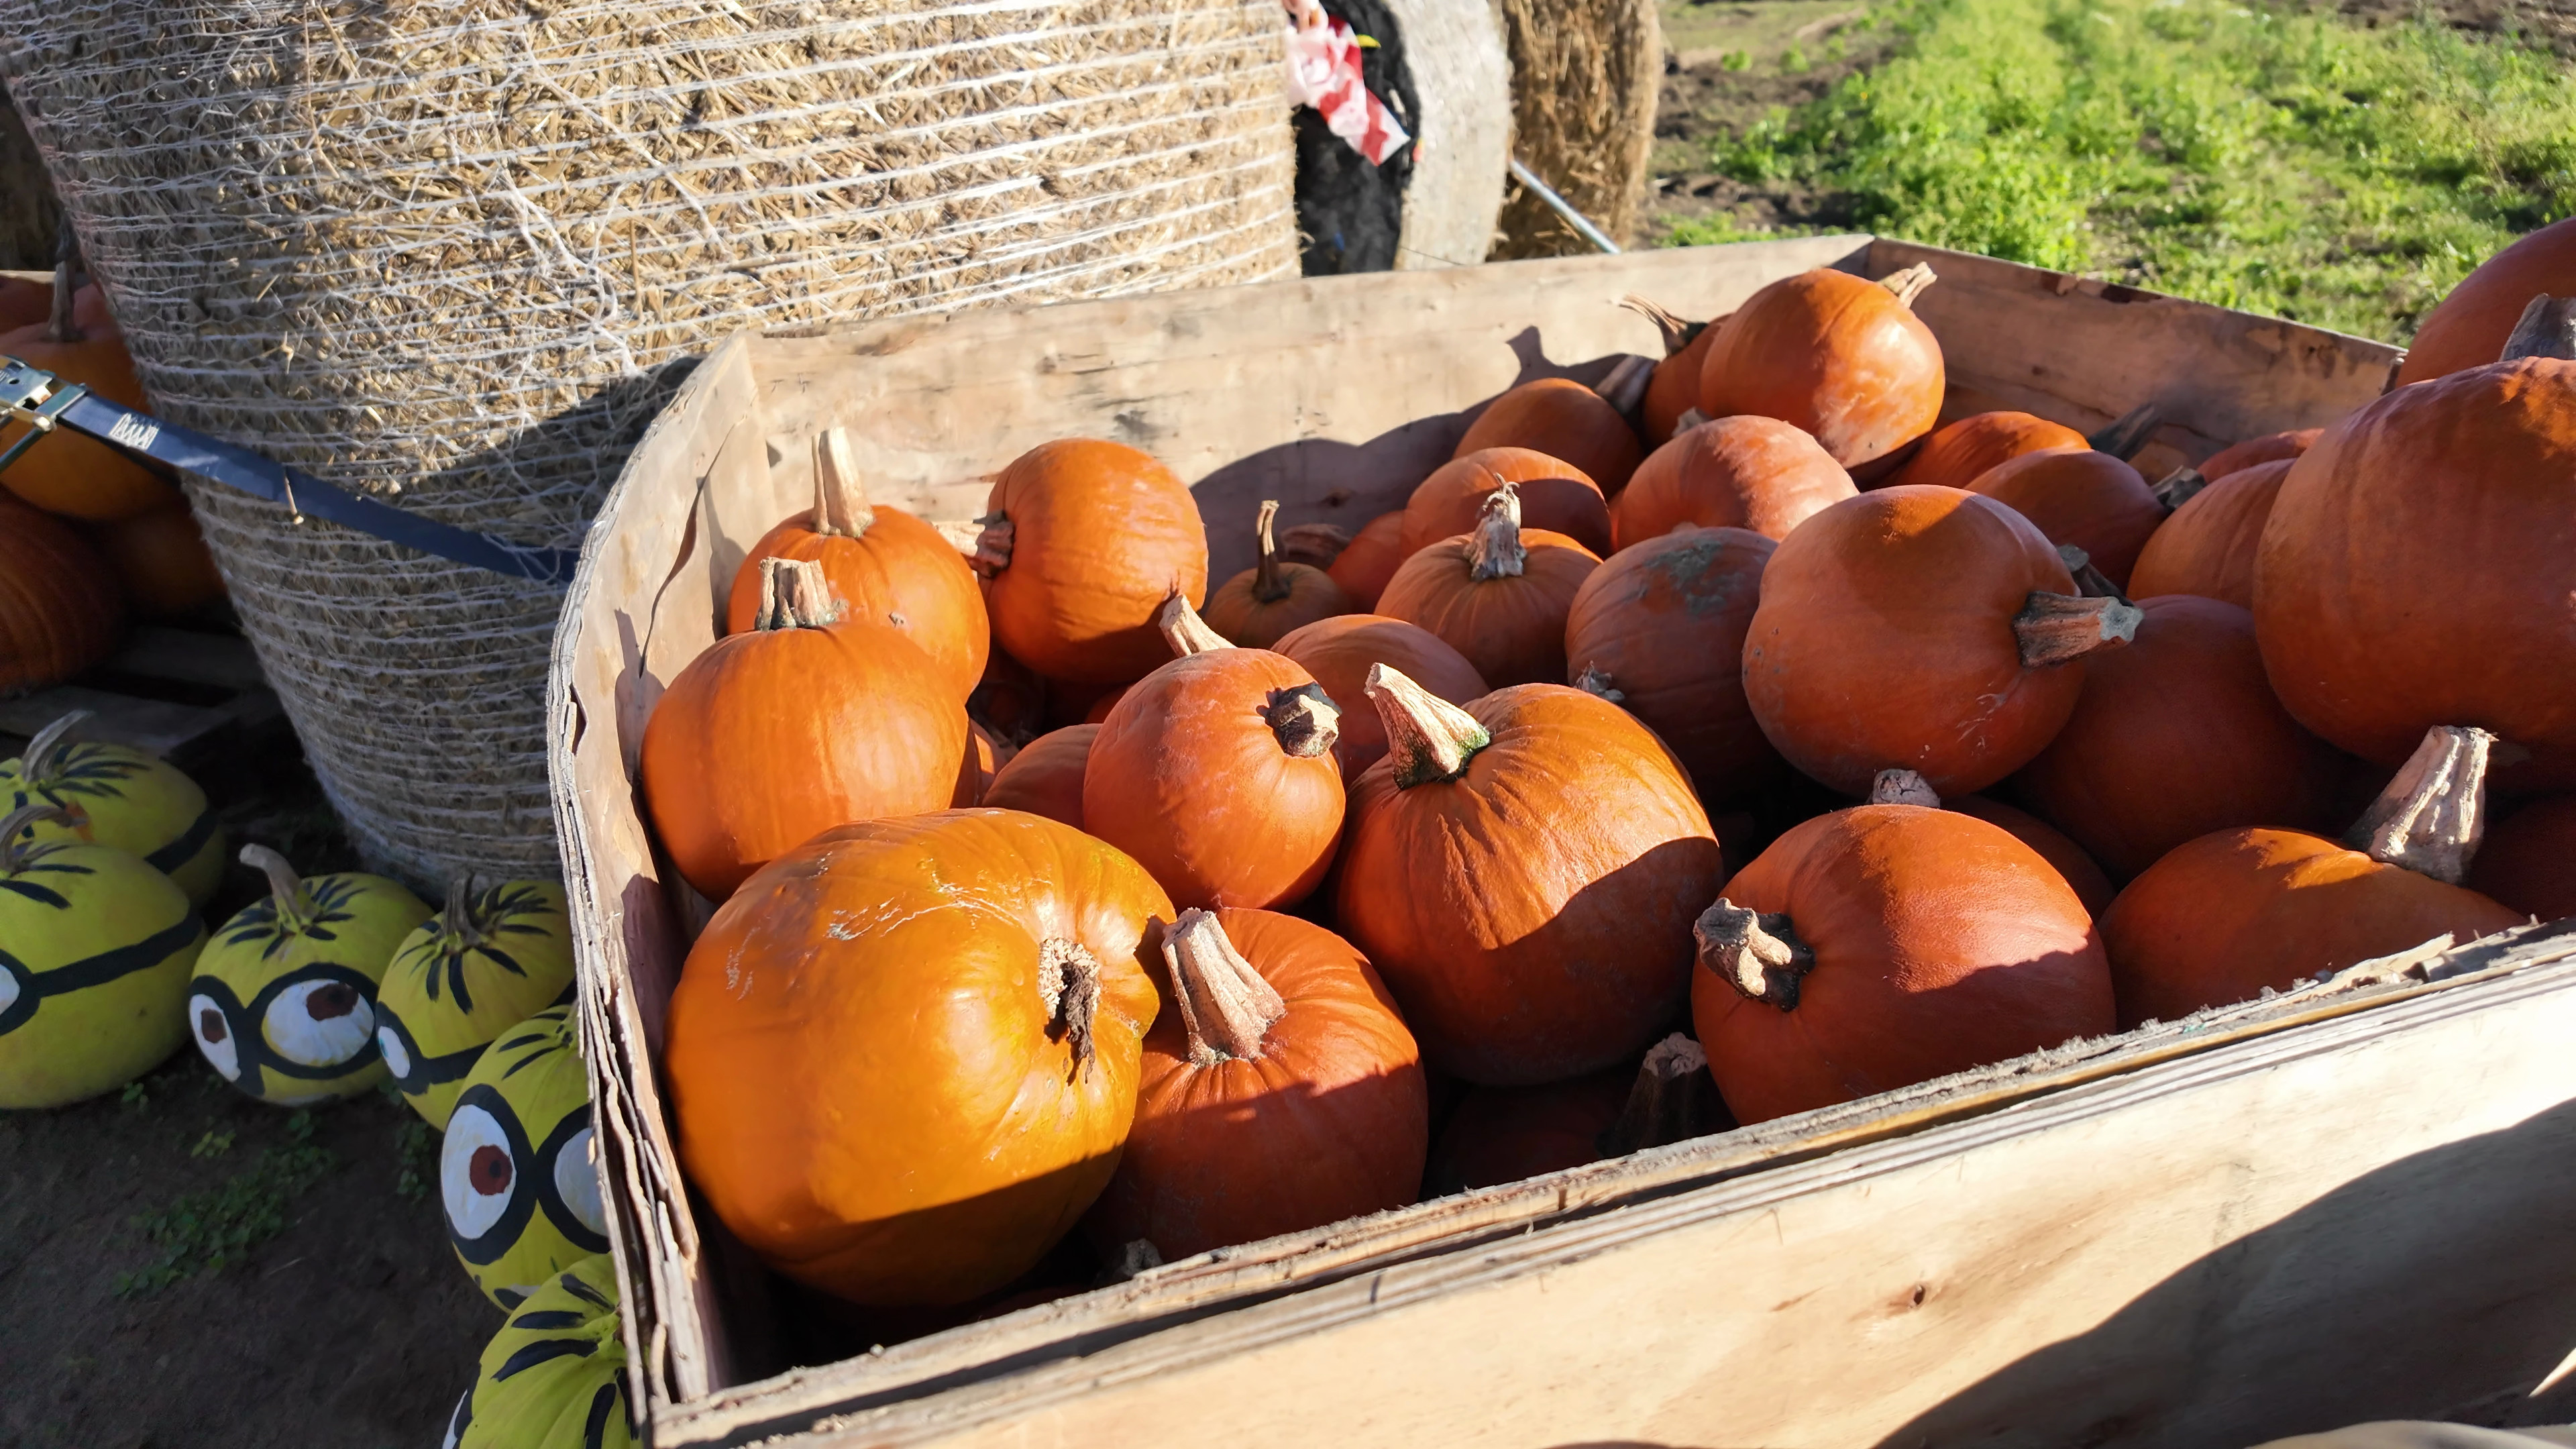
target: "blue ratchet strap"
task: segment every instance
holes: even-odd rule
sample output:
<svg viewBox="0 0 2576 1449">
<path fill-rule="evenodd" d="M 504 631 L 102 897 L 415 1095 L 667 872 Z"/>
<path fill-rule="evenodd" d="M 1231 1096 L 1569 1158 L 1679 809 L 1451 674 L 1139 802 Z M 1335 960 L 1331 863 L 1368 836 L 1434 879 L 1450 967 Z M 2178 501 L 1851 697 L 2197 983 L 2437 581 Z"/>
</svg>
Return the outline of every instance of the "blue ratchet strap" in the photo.
<svg viewBox="0 0 2576 1449">
<path fill-rule="evenodd" d="M 520 545 L 436 521 L 349 492 L 250 451 L 156 419 L 95 394 L 79 384 L 59 385 L 53 376 L 11 357 L 0 359 L 0 417 L 30 424 L 0 457 L 2 470 L 59 424 L 106 443 L 318 517 L 424 553 L 561 588 L 569 585 L 579 558 L 577 550 Z"/>
</svg>

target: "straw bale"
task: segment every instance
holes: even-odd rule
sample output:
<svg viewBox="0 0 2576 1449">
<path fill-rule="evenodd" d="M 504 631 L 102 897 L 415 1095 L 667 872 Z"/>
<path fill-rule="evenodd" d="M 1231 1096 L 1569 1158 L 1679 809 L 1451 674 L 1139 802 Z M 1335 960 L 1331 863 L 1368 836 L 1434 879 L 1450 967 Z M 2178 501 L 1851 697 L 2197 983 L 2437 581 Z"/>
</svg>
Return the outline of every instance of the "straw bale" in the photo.
<svg viewBox="0 0 2576 1449">
<path fill-rule="evenodd" d="M 858 318 L 1293 276 L 1292 156 L 1281 86 L 1285 21 L 1270 0 L 0 0 L 0 65 L 162 412 L 425 514 L 533 544 L 578 545 L 600 497 L 696 352 L 739 328 L 807 330 Z M 413 554 L 193 480 L 190 490 L 247 627 L 332 799 L 378 867 L 424 881 L 459 871 L 554 873 L 542 720 L 557 593 Z"/>
<path fill-rule="evenodd" d="M 1646 182 L 1663 57 L 1655 0 L 1500 0 L 1512 66 L 1515 150 L 1526 166 L 1622 246 L 1632 237 Z M 1593 248 L 1549 209 L 1515 182 L 1506 197 L 1492 260 L 1588 254 Z"/>
</svg>

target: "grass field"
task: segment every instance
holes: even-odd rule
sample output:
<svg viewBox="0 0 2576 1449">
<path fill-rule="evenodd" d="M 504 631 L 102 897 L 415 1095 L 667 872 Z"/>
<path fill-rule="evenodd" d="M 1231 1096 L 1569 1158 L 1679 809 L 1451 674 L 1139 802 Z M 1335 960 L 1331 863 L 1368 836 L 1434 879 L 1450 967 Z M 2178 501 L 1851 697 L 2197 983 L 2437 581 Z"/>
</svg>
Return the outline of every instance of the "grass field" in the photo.
<svg viewBox="0 0 2576 1449">
<path fill-rule="evenodd" d="M 2576 67 L 2541 51 L 2416 23 L 2367 30 L 2331 15 L 2192 0 L 1909 0 L 1870 17 L 1910 32 L 1903 50 L 1814 100 L 1711 143 L 1711 169 L 1749 185 L 1788 188 L 1823 199 L 1853 226 L 2115 280 L 2390 340 L 2405 340 L 2423 311 L 2475 263 L 2521 232 L 2576 213 Z M 1723 213 L 1678 223 L 1668 236 L 1683 245 L 1766 235 Z"/>
</svg>

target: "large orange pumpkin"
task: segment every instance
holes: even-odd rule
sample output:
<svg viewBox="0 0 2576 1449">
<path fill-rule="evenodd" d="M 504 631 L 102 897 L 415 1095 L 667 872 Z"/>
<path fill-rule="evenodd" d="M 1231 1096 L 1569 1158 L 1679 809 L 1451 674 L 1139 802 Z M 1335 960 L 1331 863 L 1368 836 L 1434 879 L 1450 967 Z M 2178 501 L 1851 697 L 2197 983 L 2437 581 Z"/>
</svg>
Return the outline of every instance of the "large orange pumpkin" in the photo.
<svg viewBox="0 0 2576 1449">
<path fill-rule="evenodd" d="M 2541 797 L 2522 806 L 2489 832 L 2463 883 L 2506 906 L 2547 921 L 2576 915 L 2576 793 Z"/>
<path fill-rule="evenodd" d="M 2495 362 L 2531 298 L 2542 293 L 2559 297 L 2576 296 L 2576 216 L 2526 234 L 2473 270 L 2425 316 L 2396 375 L 2399 387 Z"/>
<path fill-rule="evenodd" d="M 1943 799 L 1913 770 L 1882 770 L 1873 785 L 1868 804 L 1901 804 L 1950 810 L 2001 828 L 2044 859 L 2074 891 L 2090 916 L 2098 918 L 2117 892 L 2100 865 L 2065 833 L 2030 813 L 1977 794 Z"/>
<path fill-rule="evenodd" d="M 2060 424 L 2018 411 L 1990 411 L 1961 418 L 1934 431 L 1888 480 L 1891 484 L 1944 486 L 1964 489 L 1993 468 L 2012 459 L 2034 452 L 2089 449 L 2086 435 Z"/>
<path fill-rule="evenodd" d="M 2125 1029 L 2146 1020 L 2173 1020 L 2205 1007 L 2252 999 L 2265 989 L 2286 990 L 2319 975 L 2418 945 L 2446 932 L 2465 940 L 2522 922 L 2522 914 L 2457 884 L 2481 830 L 2489 737 L 2475 730 L 2436 728 L 2349 837 L 2360 849 L 2297 830 L 2243 827 L 2206 834 L 2175 849 L 2129 883 L 2100 921 Z"/>
<path fill-rule="evenodd" d="M 2324 432 L 2323 427 L 2274 433 L 2243 441 L 2222 449 L 2202 462 L 2196 470 L 2206 482 L 2212 483 L 2239 471 L 2270 462 L 2293 462 L 2311 448 Z"/>
<path fill-rule="evenodd" d="M 1814 513 L 1855 493 L 1849 474 L 1810 437 L 1791 425 L 1772 418 L 1748 415 L 1721 418 L 1692 427 L 1659 448 L 1642 463 L 1611 509 L 1615 546 L 1625 549 L 1689 523 L 1705 528 L 1743 528 L 1778 540 Z"/>
<path fill-rule="evenodd" d="M 1387 979 L 1432 1064 L 1474 1083 L 1525 1084 L 1565 1079 L 1632 1057 L 1662 1031 L 1687 989 L 1690 923 L 1719 880 L 1720 848 L 1677 760 L 1647 729 L 1613 704 L 1558 684 L 1502 688 L 1459 709 L 1380 665 L 1365 686 L 1386 725 L 1391 751 L 1351 785 L 1349 835 L 1337 890 L 1338 921 Z"/>
<path fill-rule="evenodd" d="M 158 473 L 106 443 L 59 428 L 0 474 L 0 486 L 28 503 L 60 515 L 94 521 L 112 521 L 183 506 L 182 494 Z M 0 335 L 0 352 L 56 376 L 61 383 L 80 383 L 104 398 L 140 410 L 148 406 L 120 332 L 112 326 L 83 327 L 70 315 L 68 270 L 57 269 L 55 318 Z M 0 443 L 13 442 L 22 424 L 0 430 Z"/>
<path fill-rule="evenodd" d="M 818 563 L 808 560 L 766 560 L 764 612 L 752 632 L 722 637 L 680 671 L 653 707 L 641 749 L 640 782 L 652 823 L 683 877 L 708 898 L 722 900 L 763 864 L 823 830 L 855 821 L 922 813 L 948 807 L 958 788 L 969 726 L 960 700 L 936 664 L 906 636 L 883 624 L 839 619 Z"/>
<path fill-rule="evenodd" d="M 2088 662 L 2078 707 L 2051 743 L 2015 776 L 2016 797 L 2071 836 L 2116 877 L 2134 876 L 2186 841 L 2226 828 L 2261 825 L 2311 831 L 2329 828 L 2345 758 L 2302 728 L 2281 708 L 2265 676 L 2250 613 L 2236 605 L 2188 594 L 2142 599 L 2142 619 L 2129 646 Z"/>
<path fill-rule="evenodd" d="M 1940 345 L 1909 304 L 1932 279 L 1929 267 L 1914 267 L 1877 282 L 1822 268 L 1782 279 L 1760 289 L 1723 325 L 1704 362 L 1699 407 L 1713 419 L 1749 413 L 1779 419 L 1808 433 L 1860 483 L 1894 468 L 1904 450 L 1933 429 L 1947 382 Z"/>
<path fill-rule="evenodd" d="M 1400 545 L 1406 514 L 1402 509 L 1379 515 L 1367 523 L 1337 555 L 1326 571 L 1351 599 L 1355 608 L 1363 611 L 1375 609 L 1386 585 L 1407 555 Z"/>
<path fill-rule="evenodd" d="M 1509 447 L 1528 449 L 1569 464 L 1609 496 L 1617 495 L 1643 456 L 1636 433 L 1617 408 L 1592 388 L 1566 378 L 1546 378 L 1520 384 L 1491 401 L 1469 426 L 1452 455 L 1458 459 L 1488 448 Z"/>
<path fill-rule="evenodd" d="M 1083 825 L 1082 788 L 1090 751 L 1101 727 L 1095 723 L 1070 726 L 1044 734 L 1019 750 L 994 773 L 984 791 L 981 803 L 990 808 L 1005 808 L 1037 814 L 1080 829 Z"/>
<path fill-rule="evenodd" d="M 716 913 L 691 951 L 669 1005 L 665 1060 L 681 1162 L 720 1220 L 779 1273 L 863 1305 L 957 1304 L 1003 1286 L 1033 1266 L 1077 1221 L 1111 1177 L 1136 1104 L 1142 1038 L 1157 1016 L 1156 993 L 1143 956 L 1150 923 L 1174 915 L 1170 901 L 1137 863 L 1100 841 L 1040 816 L 987 808 L 835 828 L 787 852 Z"/>
<path fill-rule="evenodd" d="M 1379 599 L 1380 613 L 1417 624 L 1456 648 L 1491 686 L 1563 679 L 1565 667 L 1565 622 L 1575 594 L 1601 560 L 1565 534 L 1521 527 L 1516 485 L 1505 485 L 1489 496 L 1475 531 L 1433 544 L 1408 557 Z"/>
<path fill-rule="evenodd" d="M 2011 508 L 1974 493 L 1934 487 L 1899 485 L 1863 494 L 1816 514 L 1780 545 L 1767 566 L 1743 658 L 1746 697 L 1767 738 L 1801 771 L 1847 796 L 1862 797 L 1882 768 L 1913 769 L 1946 798 L 1992 785 L 2039 753 L 2072 713 L 2084 679 L 2080 659 L 2125 641 L 2140 615 L 2117 599 L 2077 597 L 2073 580 L 2048 540 Z"/>
<path fill-rule="evenodd" d="M 1751 795 L 1779 778 L 1785 767 L 1746 705 L 1743 687 L 1743 642 L 1760 598 L 1763 569 L 1776 547 L 1768 537 L 1740 528 L 1698 528 L 1687 525 L 1622 550 L 1590 575 L 1574 598 L 1564 632 L 1569 681 L 1619 703 L 1656 732 L 1682 761 L 1704 802 L 1730 802 Z"/>
<path fill-rule="evenodd" d="M 1259 552 L 1257 566 L 1234 576 L 1209 596 L 1204 621 L 1220 636 L 1238 646 L 1260 648 L 1272 645 L 1279 637 L 1316 620 L 1353 611 L 1353 603 L 1323 568 L 1280 560 L 1274 526 L 1279 503 L 1266 499 L 1259 507 L 1256 524 Z"/>
<path fill-rule="evenodd" d="M 1163 602 L 1176 588 L 1196 606 L 1206 598 L 1207 550 L 1201 517 L 1186 485 L 1162 463 L 1135 448 L 1101 440 L 1071 439 L 1042 444 L 1007 465 L 991 490 L 976 566 L 992 580 L 987 602 L 996 641 L 1049 679 L 1112 684 L 1139 678 L 1169 657 L 1154 621 Z"/>
<path fill-rule="evenodd" d="M 2265 524 L 2292 462 L 2278 459 L 2235 470 L 2195 492 L 2157 527 L 2130 572 L 2129 589 L 2137 598 L 2165 594 L 2194 594 L 2251 609 L 2253 601 L 2254 572 Z"/>
<path fill-rule="evenodd" d="M 2289 471 L 2267 520 L 2256 566 L 2254 613 L 2265 665 L 2284 704 L 2305 726 L 2351 753 L 2393 767 L 2437 724 L 2478 725 L 2531 754 L 2502 775 L 2517 790 L 2576 786 L 2576 637 L 2576 362 L 2532 357 L 2461 372 L 2387 393 L 2328 431 Z"/>
<path fill-rule="evenodd" d="M 2007 504 L 2032 522 L 2052 543 L 2080 548 L 2112 583 L 2124 586 L 2141 551 L 2166 515 L 2165 505 L 2133 466 L 2107 453 L 2084 449 L 2024 454 L 1993 467 L 1969 485 L 1969 490 Z"/>
<path fill-rule="evenodd" d="M 2114 1028 L 2113 989 L 2090 915 L 2056 870 L 2006 831 L 1960 813 L 1907 805 L 1864 805 L 1818 817 L 1792 828 L 1733 879 L 1695 927 L 1700 968 L 1692 977 L 1692 1016 L 1725 1103 L 1743 1123 L 1766 1121 L 2009 1059 Z"/>
<path fill-rule="evenodd" d="M 117 575 L 132 611 L 143 617 L 166 618 L 189 613 L 226 596 L 225 586 L 193 514 L 183 505 L 97 526 L 91 532 L 99 549 Z"/>
<path fill-rule="evenodd" d="M 1428 1145 L 1428 1091 L 1416 1043 L 1375 972 L 1350 944 L 1318 925 L 1263 910 L 1185 910 L 1161 936 L 1166 1002 L 1144 1047 L 1135 1117 L 1118 1169 L 1085 1222 L 1088 1234 L 1108 1254 L 1141 1238 L 1166 1261 L 1410 1204 L 1420 1191 Z"/>
<path fill-rule="evenodd" d="M 1301 901 L 1320 882 L 1332 862 L 1344 815 L 1344 789 L 1333 747 L 1342 710 L 1297 663 L 1266 649 L 1223 648 L 1174 659 L 1131 687 L 1103 722 L 1089 754 L 1083 785 L 1083 828 L 1135 856 L 1182 905 L 1264 907 Z"/>
<path fill-rule="evenodd" d="M 1506 483 L 1516 485 L 1525 526 L 1565 534 L 1597 554 L 1607 554 L 1612 543 L 1611 507 L 1594 481 L 1569 464 L 1526 448 L 1500 447 L 1459 456 L 1432 473 L 1414 492 L 1407 505 L 1399 546 L 1406 558 L 1439 540 L 1472 532 L 1487 500 Z"/>
<path fill-rule="evenodd" d="M 87 542 L 62 522 L 8 498 L 0 498 L 0 697 L 59 682 L 104 659 L 113 650 L 121 628 L 119 589 L 113 572 Z"/>
<path fill-rule="evenodd" d="M 1366 698 L 1364 684 L 1370 667 L 1381 664 L 1404 674 L 1441 699 L 1460 706 L 1490 691 L 1473 664 L 1448 644 L 1415 624 L 1375 614 L 1351 614 L 1323 620 L 1295 631 L 1271 647 L 1306 669 L 1332 699 L 1351 703 L 1341 716 L 1335 750 L 1345 781 L 1354 780 L 1388 751 L 1384 726 L 1375 709 L 1354 707 Z"/>
<path fill-rule="evenodd" d="M 991 632 L 977 578 L 955 546 L 930 525 L 906 511 L 870 504 L 844 428 L 832 427 L 819 434 L 814 441 L 815 504 L 776 526 L 754 544 L 734 576 L 727 607 L 727 632 L 740 633 L 755 627 L 761 603 L 763 560 L 776 557 L 820 562 L 828 587 L 854 618 L 895 628 L 928 653 L 961 701 L 976 688 L 985 673 Z"/>
<path fill-rule="evenodd" d="M 1665 356 L 1656 363 L 1639 406 L 1646 444 L 1651 447 L 1669 440 L 1680 431 L 1684 415 L 1698 407 L 1701 375 L 1707 350 L 1714 342 L 1723 318 L 1708 322 L 1691 322 L 1642 297 L 1631 294 L 1621 298 L 1621 305 L 1639 313 L 1657 326 L 1663 337 Z"/>
</svg>

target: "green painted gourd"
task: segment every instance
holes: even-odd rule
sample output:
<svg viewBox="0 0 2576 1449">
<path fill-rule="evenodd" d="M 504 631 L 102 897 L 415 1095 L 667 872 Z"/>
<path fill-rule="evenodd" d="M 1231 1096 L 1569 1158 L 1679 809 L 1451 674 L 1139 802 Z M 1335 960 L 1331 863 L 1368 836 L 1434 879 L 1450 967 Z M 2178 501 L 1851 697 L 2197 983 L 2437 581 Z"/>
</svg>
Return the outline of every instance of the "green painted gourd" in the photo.
<svg viewBox="0 0 2576 1449">
<path fill-rule="evenodd" d="M 67 811 L 39 804 L 19 807 L 0 820 L 0 1109 L 53 1107 L 124 1086 L 168 1057 L 180 1045 L 189 972 L 206 938 L 202 923 L 174 883 L 127 851 L 73 839 L 25 840 L 29 826 L 59 826 Z"/>
<path fill-rule="evenodd" d="M 21 759 L 0 762 L 0 808 L 12 810 L 36 802 L 72 809 L 79 818 L 69 822 L 38 822 L 24 831 L 28 839 L 75 838 L 130 851 L 175 880 L 194 907 L 204 907 L 221 882 L 226 858 L 226 837 L 201 787 L 175 768 L 141 749 L 108 743 L 72 741 L 69 736 L 91 713 L 76 709 L 35 734 Z"/>
<path fill-rule="evenodd" d="M 504 1308 L 515 1308 L 549 1276 L 608 1248 L 596 1167 L 587 1080 L 567 1006 L 539 1012 L 495 1041 L 466 1077 L 446 1126 L 440 1158 L 440 1188 L 452 1245 L 479 1289 Z"/>
<path fill-rule="evenodd" d="M 397 951 L 378 990 L 376 1039 L 393 1080 L 410 1106 L 434 1127 L 444 1129 L 465 1077 L 490 1043 L 518 1023 L 563 997 L 575 974 L 564 891 L 552 882 L 508 881 L 477 892 L 463 879 L 451 884 L 446 909 L 413 932 Z"/>
<path fill-rule="evenodd" d="M 638 1443 L 626 1387 L 626 1356 L 620 1330 L 617 1285 L 610 1258 L 600 1254 L 577 1261 L 535 1288 L 483 1350 L 474 1383 L 453 1411 L 442 1449 L 625 1449 Z"/>
<path fill-rule="evenodd" d="M 367 873 L 336 873 L 300 880 L 283 856 L 255 844 L 244 848 L 240 858 L 268 875 L 272 894 L 244 908 L 215 933 L 189 986 L 186 1022 L 201 1052 L 222 1077 L 248 1095 L 278 1106 L 297 1106 L 361 1094 L 389 1075 L 375 1040 L 377 989 L 396 948 L 431 912 L 400 883 Z"/>
</svg>

